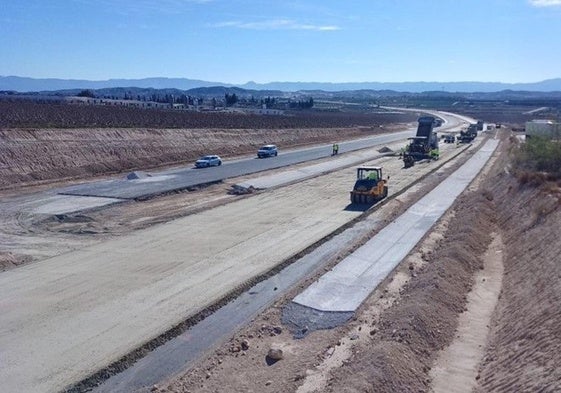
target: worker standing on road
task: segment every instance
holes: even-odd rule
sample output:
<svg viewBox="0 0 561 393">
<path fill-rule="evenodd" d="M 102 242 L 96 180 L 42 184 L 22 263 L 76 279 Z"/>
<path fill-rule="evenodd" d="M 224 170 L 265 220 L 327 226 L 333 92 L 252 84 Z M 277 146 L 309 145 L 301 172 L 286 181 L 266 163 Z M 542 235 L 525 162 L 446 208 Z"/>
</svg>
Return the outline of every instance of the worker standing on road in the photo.
<svg viewBox="0 0 561 393">
<path fill-rule="evenodd" d="M 338 153 L 339 148 L 338 144 L 333 144 L 333 151 L 332 155 L 337 155 Z"/>
</svg>

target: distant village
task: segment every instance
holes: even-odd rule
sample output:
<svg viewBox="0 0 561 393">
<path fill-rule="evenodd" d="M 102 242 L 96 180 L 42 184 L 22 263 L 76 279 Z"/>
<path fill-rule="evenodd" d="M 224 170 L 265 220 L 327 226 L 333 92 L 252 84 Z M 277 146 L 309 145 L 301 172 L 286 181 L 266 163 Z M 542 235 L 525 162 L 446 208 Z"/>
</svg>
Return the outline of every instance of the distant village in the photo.
<svg viewBox="0 0 561 393">
<path fill-rule="evenodd" d="M 247 98 L 238 98 L 235 93 L 231 94 L 226 93 L 223 98 L 211 97 L 204 98 L 181 95 L 177 97 L 170 95 L 149 97 L 140 95 L 135 98 L 126 95 L 122 98 L 108 96 L 97 97 L 88 91 L 84 91 L 77 95 L 62 98 L 67 103 L 77 105 L 90 105 L 115 106 L 148 109 L 168 109 L 180 111 L 215 112 L 242 113 L 264 115 L 283 115 L 286 109 L 308 109 L 314 107 L 313 98 L 302 100 L 287 98 L 269 97 L 257 99 L 253 97 Z"/>
<path fill-rule="evenodd" d="M 181 111 L 214 112 L 241 112 L 250 114 L 273 115 L 280 115 L 284 114 L 284 110 L 279 109 L 267 108 L 267 104 L 263 104 L 259 107 L 224 106 L 224 103 L 217 100 L 206 103 L 202 101 L 191 104 L 181 103 L 170 103 L 151 101 L 147 101 L 132 99 L 93 98 L 73 96 L 74 97 L 65 97 L 64 101 L 70 104 L 81 105 L 115 106 L 148 109 L 169 109 Z"/>
</svg>

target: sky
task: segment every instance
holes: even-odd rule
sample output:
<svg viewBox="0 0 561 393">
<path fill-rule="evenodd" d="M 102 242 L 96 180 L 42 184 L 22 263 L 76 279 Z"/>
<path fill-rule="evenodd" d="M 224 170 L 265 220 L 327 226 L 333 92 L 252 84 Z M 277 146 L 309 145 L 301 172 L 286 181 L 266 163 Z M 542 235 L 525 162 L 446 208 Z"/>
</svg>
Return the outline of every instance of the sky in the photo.
<svg viewBox="0 0 561 393">
<path fill-rule="evenodd" d="M 0 74 L 44 78 L 103 80 L 115 78 L 176 77 L 239 84 L 251 81 L 262 83 L 279 81 L 298 82 L 385 82 L 430 81 L 532 82 L 561 77 L 561 0 L 231 0 L 0 0 Z"/>
</svg>

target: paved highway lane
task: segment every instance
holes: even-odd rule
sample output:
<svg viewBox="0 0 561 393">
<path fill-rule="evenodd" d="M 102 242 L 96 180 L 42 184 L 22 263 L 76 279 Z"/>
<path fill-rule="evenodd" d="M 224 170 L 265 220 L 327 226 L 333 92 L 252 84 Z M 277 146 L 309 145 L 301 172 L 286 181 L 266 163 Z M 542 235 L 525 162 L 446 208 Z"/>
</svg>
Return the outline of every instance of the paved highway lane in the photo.
<svg viewBox="0 0 561 393">
<path fill-rule="evenodd" d="M 287 151 L 280 151 L 278 156 L 264 159 L 252 158 L 233 161 L 225 161 L 222 166 L 202 169 L 186 168 L 164 171 L 152 174 L 152 176 L 133 180 L 119 179 L 80 184 L 58 190 L 60 194 L 128 199 L 138 199 L 208 183 L 218 182 L 225 179 L 259 172 L 323 158 L 330 157 L 332 150 L 332 145 L 323 145 L 316 147 Z M 410 129 L 389 134 L 382 134 L 362 139 L 339 143 L 339 154 L 390 143 L 401 140 L 414 135 L 415 129 Z"/>
<path fill-rule="evenodd" d="M 308 148 L 286 151 L 280 151 L 278 156 L 265 159 L 251 158 L 224 162 L 222 166 L 202 169 L 197 169 L 190 167 L 153 173 L 148 177 L 132 180 L 118 179 L 80 184 L 60 189 L 58 193 L 68 195 L 127 199 L 141 199 L 168 192 L 220 181 L 231 178 L 329 157 L 332 152 L 332 144 Z M 339 142 L 339 154 L 387 144 L 414 136 L 416 128 L 406 130 L 393 133 L 377 135 L 357 140 Z M 433 115 L 443 118 L 446 122 L 437 131 L 442 132 L 457 128 L 471 119 L 444 112 L 427 111 Z M 413 109 L 403 109 L 401 110 L 418 111 Z"/>
</svg>

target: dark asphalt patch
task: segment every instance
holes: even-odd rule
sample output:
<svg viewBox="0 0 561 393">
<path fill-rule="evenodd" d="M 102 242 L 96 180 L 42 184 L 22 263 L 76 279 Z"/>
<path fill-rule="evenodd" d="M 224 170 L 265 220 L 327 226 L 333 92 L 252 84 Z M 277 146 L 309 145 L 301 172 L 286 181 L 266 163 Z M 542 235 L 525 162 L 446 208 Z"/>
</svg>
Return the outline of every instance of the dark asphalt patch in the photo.
<svg viewBox="0 0 561 393">
<path fill-rule="evenodd" d="M 318 330 L 332 329 L 336 327 L 341 326 L 353 317 L 354 312 L 330 312 L 322 311 L 291 302 L 284 307 L 281 319 L 282 323 L 288 327 L 295 338 L 299 339 L 304 337 L 311 332 Z"/>
</svg>

